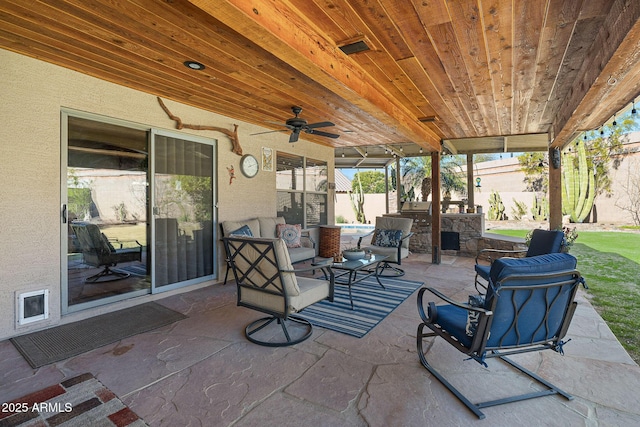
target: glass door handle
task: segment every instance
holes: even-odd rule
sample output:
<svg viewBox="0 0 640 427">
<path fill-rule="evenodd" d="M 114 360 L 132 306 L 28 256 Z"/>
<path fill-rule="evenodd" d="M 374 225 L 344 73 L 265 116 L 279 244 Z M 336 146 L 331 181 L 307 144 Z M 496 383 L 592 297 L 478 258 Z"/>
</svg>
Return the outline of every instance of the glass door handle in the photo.
<svg viewBox="0 0 640 427">
<path fill-rule="evenodd" d="M 62 223 L 65 224 L 67 223 L 67 206 L 66 204 L 62 204 L 61 215 L 62 219 Z"/>
</svg>

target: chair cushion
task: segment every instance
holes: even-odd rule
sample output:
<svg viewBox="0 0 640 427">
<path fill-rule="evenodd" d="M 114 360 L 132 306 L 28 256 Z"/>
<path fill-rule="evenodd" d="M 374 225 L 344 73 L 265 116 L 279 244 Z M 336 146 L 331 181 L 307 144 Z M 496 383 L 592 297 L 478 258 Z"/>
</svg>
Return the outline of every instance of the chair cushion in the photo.
<svg viewBox="0 0 640 427">
<path fill-rule="evenodd" d="M 260 237 L 269 238 L 278 238 L 277 229 L 277 224 L 285 224 L 285 219 L 282 217 L 258 217 L 257 219 L 260 225 Z"/>
<path fill-rule="evenodd" d="M 398 247 L 399 244 L 403 235 L 402 230 L 390 229 L 375 229 L 375 238 L 374 245 L 384 247 Z"/>
<path fill-rule="evenodd" d="M 433 323 L 439 325 L 451 335 L 458 339 L 460 343 L 467 347 L 470 347 L 473 338 L 466 334 L 467 322 L 467 310 L 451 305 L 437 305 L 437 317 Z"/>
<path fill-rule="evenodd" d="M 315 249 L 311 247 L 306 247 L 302 246 L 295 248 L 288 248 L 290 259 L 292 264 L 311 259 L 315 258 Z"/>
<path fill-rule="evenodd" d="M 487 346 L 517 345 L 523 342 L 539 342 L 549 338 L 558 332 L 572 288 L 572 272 L 576 267 L 577 261 L 572 255 L 564 253 L 556 253 L 524 258 L 500 258 L 493 263 L 490 275 L 490 282 L 485 299 L 485 308 L 493 310 L 494 314 Z M 502 285 L 515 286 L 542 285 L 565 280 L 568 284 L 562 287 L 556 287 L 549 291 L 545 287 L 541 287 L 532 292 L 527 290 L 519 293 L 513 290 L 504 289 Z M 540 278 L 540 274 L 560 272 L 567 271 L 566 277 Z M 515 311 L 518 313 L 518 326 L 512 326 Z M 552 308 L 548 313 L 546 307 L 547 301 L 555 301 Z M 508 276 L 524 276 L 516 280 L 504 281 Z"/>
<path fill-rule="evenodd" d="M 519 258 L 502 257 L 494 261 L 491 267 L 489 276 L 492 284 L 496 284 L 502 279 L 510 275 L 523 274 L 539 274 L 565 270 L 572 270 L 576 268 L 577 262 L 576 258 L 569 254 L 563 253 L 554 253 L 531 257 Z"/>
<path fill-rule="evenodd" d="M 539 229 L 535 229 L 532 234 L 531 241 L 530 241 L 526 256 L 531 257 L 546 254 L 561 252 L 564 240 L 564 231 L 552 230 L 551 231 Z"/>
<path fill-rule="evenodd" d="M 107 236 L 103 233 L 101 233 L 102 239 L 104 243 L 111 253 L 115 253 L 116 251 L 115 247 L 113 245 L 109 240 Z"/>
<path fill-rule="evenodd" d="M 305 277 L 297 277 L 298 285 L 300 290 L 300 294 L 291 298 L 290 299 L 289 307 L 292 312 L 298 312 L 308 306 L 324 299 L 328 298 L 330 290 L 330 282 L 327 280 L 317 279 Z"/>
<path fill-rule="evenodd" d="M 229 236 L 240 236 L 253 237 L 253 232 L 252 234 L 251 230 L 248 225 L 243 225 L 243 226 L 229 233 Z"/>
<path fill-rule="evenodd" d="M 276 227 L 277 233 L 277 237 L 283 240 L 288 248 L 296 248 L 301 247 L 301 224 L 277 224 Z"/>
<path fill-rule="evenodd" d="M 482 278 L 488 281 L 489 279 L 490 270 L 491 266 L 489 265 L 484 265 L 476 264 L 475 267 L 475 272 Z"/>
</svg>

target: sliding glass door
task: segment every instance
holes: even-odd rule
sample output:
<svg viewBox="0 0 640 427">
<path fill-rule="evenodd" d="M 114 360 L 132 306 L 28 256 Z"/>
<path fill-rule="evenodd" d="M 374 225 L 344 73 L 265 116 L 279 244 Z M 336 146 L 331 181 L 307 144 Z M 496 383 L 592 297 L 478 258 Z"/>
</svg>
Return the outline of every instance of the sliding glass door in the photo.
<svg viewBox="0 0 640 427">
<path fill-rule="evenodd" d="M 70 312 L 149 293 L 151 288 L 148 264 L 148 165 L 149 130 L 143 127 L 131 125 L 127 126 L 112 121 L 62 114 L 63 134 L 67 149 L 63 158 L 62 191 L 62 250 L 63 254 L 62 281 L 62 312 Z"/>
<path fill-rule="evenodd" d="M 153 291 L 167 290 L 199 281 L 214 274 L 214 232 L 213 223 L 215 150 L 210 140 L 181 136 L 164 132 L 153 132 L 153 197 L 152 201 L 154 222 Z"/>
<path fill-rule="evenodd" d="M 68 113 L 62 113 L 62 136 L 66 146 L 62 159 L 61 212 L 62 221 L 61 234 L 62 265 L 61 284 L 63 314 L 147 294 L 169 290 L 214 278 L 215 272 L 215 140 L 153 129 L 140 125 L 78 112 Z"/>
</svg>

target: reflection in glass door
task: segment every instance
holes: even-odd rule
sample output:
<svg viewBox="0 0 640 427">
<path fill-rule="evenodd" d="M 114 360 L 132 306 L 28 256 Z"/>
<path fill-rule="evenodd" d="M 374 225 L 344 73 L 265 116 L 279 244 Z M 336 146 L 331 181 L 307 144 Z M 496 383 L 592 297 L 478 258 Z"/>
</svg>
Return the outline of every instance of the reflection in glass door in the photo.
<svg viewBox="0 0 640 427">
<path fill-rule="evenodd" d="M 149 293 L 150 289 L 147 249 L 148 130 L 63 114 L 63 129 L 66 136 L 67 147 L 63 170 L 62 225 L 62 248 L 67 250 L 63 268 L 63 312 L 69 312 Z"/>
<path fill-rule="evenodd" d="M 213 220 L 214 180 L 214 147 L 209 140 L 187 140 L 183 138 L 161 133 L 155 133 L 153 139 L 154 148 L 153 191 L 154 242 L 153 272 L 153 291 L 167 290 L 193 283 L 214 275 L 214 239 Z"/>
</svg>

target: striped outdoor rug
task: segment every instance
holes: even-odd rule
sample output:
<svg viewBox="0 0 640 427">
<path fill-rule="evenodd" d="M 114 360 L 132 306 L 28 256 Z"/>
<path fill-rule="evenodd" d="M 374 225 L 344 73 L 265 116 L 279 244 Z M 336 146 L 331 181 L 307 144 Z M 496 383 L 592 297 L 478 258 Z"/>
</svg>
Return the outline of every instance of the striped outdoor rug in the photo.
<svg viewBox="0 0 640 427">
<path fill-rule="evenodd" d="M 322 301 L 305 308 L 298 316 L 306 319 L 314 325 L 360 338 L 364 336 L 378 324 L 417 289 L 422 286 L 423 282 L 403 280 L 399 278 L 380 278 L 386 289 L 382 289 L 375 279 L 371 277 L 352 286 L 354 309 L 352 310 L 346 285 L 336 284 L 334 298 L 334 302 Z"/>
</svg>

